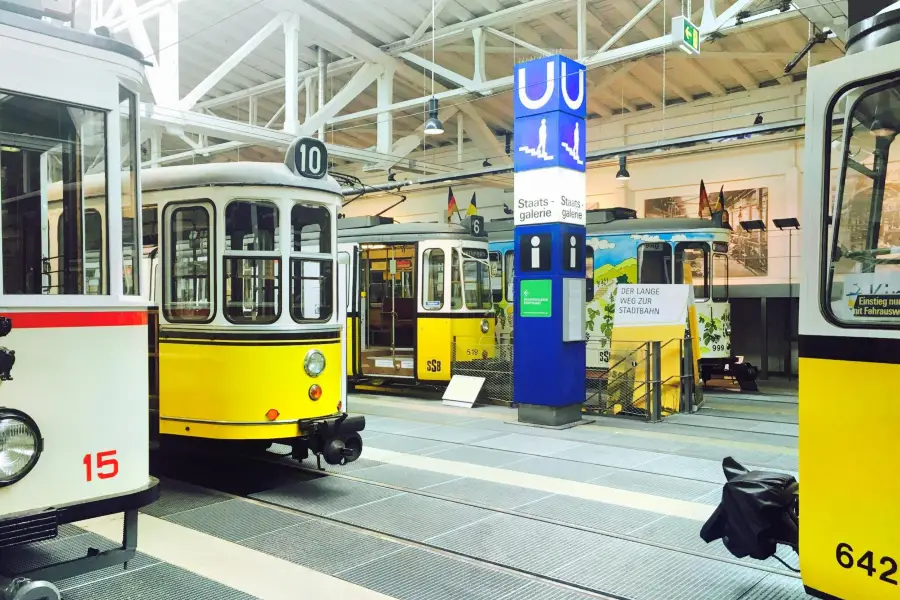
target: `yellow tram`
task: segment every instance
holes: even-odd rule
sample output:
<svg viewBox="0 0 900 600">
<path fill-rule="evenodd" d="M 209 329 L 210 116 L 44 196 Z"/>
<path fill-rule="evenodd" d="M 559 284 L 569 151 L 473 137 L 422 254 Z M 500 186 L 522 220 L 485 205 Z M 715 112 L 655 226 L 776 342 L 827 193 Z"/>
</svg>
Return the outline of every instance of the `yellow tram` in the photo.
<svg viewBox="0 0 900 600">
<path fill-rule="evenodd" d="M 295 457 L 302 461 L 311 451 L 331 464 L 342 464 L 360 457 L 364 416 L 347 416 L 342 344 L 343 303 L 337 301 L 335 219 L 342 200 L 340 186 L 325 172 L 327 160 L 324 144 L 303 137 L 291 146 L 285 164 L 229 163 L 157 168 L 142 173 L 144 251 L 145 293 L 160 306 L 158 406 L 158 434 L 171 438 L 240 441 L 243 447 L 267 448 L 274 441 L 292 445 Z"/>
<path fill-rule="evenodd" d="M 351 380 L 388 380 L 443 385 L 450 381 L 453 364 L 493 359 L 495 354 L 494 324 L 487 235 L 481 217 L 468 217 L 459 224 L 427 223 L 396 223 L 388 217 L 352 217 L 338 220 L 338 247 L 350 265 L 345 275 L 350 292 L 347 309 L 347 372 Z"/>
<path fill-rule="evenodd" d="M 802 269 L 800 336 L 800 473 L 802 477 L 801 573 L 808 592 L 823 598 L 900 598 L 900 523 L 897 516 L 900 482 L 894 468 L 900 445 L 897 429 L 900 415 L 896 392 L 900 369 L 900 145 L 897 141 L 900 130 L 900 9 L 894 8 L 857 24 L 848 31 L 847 56 L 811 68 L 808 76 L 806 154 L 803 204 Z"/>
</svg>

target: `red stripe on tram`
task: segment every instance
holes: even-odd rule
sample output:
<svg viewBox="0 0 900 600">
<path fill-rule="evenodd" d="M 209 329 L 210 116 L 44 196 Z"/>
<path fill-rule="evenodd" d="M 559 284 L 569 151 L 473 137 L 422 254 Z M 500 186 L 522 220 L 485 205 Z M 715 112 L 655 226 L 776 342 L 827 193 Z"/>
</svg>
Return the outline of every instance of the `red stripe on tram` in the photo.
<svg viewBox="0 0 900 600">
<path fill-rule="evenodd" d="M 100 312 L 90 311 L 88 312 L 46 312 L 0 313 L 12 320 L 13 329 L 50 328 L 95 327 L 132 326 L 147 325 L 148 321 L 147 311 L 110 311 Z"/>
</svg>

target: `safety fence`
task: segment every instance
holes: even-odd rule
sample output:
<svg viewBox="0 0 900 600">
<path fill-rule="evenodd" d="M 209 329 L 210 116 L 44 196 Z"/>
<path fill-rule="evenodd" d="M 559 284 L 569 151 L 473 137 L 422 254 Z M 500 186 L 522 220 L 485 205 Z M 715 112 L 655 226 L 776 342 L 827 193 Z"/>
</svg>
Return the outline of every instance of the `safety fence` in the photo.
<svg viewBox="0 0 900 600">
<path fill-rule="evenodd" d="M 655 422 L 670 414 L 681 412 L 693 412 L 702 400 L 702 391 L 696 382 L 691 340 L 687 338 L 658 342 L 631 342 L 617 341 L 610 347 L 595 341 L 587 343 L 586 391 L 582 412 L 589 414 L 638 418 Z M 453 339 L 452 346 L 451 374 L 486 378 L 479 403 L 514 405 L 512 336 L 503 336 L 494 343 Z"/>
</svg>

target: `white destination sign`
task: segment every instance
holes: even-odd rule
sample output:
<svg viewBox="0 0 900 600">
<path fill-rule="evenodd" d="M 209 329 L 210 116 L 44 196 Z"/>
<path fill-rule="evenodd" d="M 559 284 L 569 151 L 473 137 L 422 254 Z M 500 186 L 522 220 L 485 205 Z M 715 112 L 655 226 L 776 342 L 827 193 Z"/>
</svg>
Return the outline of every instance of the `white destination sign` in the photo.
<svg viewBox="0 0 900 600">
<path fill-rule="evenodd" d="M 559 167 L 548 167 L 514 174 L 514 225 L 528 225 L 548 223 L 565 223 L 579 225 L 586 225 L 586 180 L 585 173 Z"/>
<path fill-rule="evenodd" d="M 691 289 L 689 285 L 657 284 L 619 284 L 616 288 L 614 326 L 648 326 L 686 324 L 688 304 Z"/>
</svg>

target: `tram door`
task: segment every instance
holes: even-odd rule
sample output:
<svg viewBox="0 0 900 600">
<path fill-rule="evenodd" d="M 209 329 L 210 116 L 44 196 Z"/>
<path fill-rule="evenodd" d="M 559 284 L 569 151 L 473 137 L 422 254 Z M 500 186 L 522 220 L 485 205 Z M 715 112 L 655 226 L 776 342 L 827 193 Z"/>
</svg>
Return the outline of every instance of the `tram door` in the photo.
<svg viewBox="0 0 900 600">
<path fill-rule="evenodd" d="M 413 378 L 415 374 L 414 347 L 416 323 L 415 274 L 415 244 L 374 244 L 361 246 L 361 285 L 364 295 L 361 300 L 362 327 L 361 336 L 361 371 L 363 375 Z"/>
</svg>

